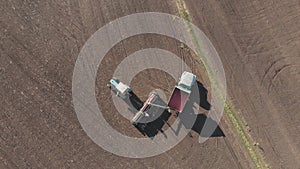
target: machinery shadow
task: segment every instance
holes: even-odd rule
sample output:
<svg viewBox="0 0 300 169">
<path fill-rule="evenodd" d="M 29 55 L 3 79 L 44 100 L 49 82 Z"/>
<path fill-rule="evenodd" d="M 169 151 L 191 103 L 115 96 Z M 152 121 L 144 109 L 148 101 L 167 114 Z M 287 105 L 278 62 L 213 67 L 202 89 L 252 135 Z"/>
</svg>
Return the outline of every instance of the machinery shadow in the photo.
<svg viewBox="0 0 300 169">
<path fill-rule="evenodd" d="M 182 127 L 183 126 L 187 129 L 194 131 L 200 135 L 202 137 L 225 137 L 224 133 L 215 120 L 209 117 L 208 117 L 204 114 L 197 114 L 199 113 L 194 111 L 197 110 L 197 105 L 201 107 L 206 110 L 210 110 L 211 106 L 211 105 L 207 100 L 207 89 L 204 88 L 203 84 L 197 81 L 197 87 L 196 85 L 194 86 L 191 94 L 190 99 L 186 104 L 185 108 L 184 108 L 183 112 L 178 114 L 178 118 L 180 119 L 180 122 L 177 129 L 175 133 L 177 134 Z M 198 87 L 198 90 L 195 88 Z M 200 93 L 195 93 L 195 92 L 199 92 Z M 205 124 L 205 128 L 204 130 L 204 126 Z"/>
<path fill-rule="evenodd" d="M 201 107 L 206 110 L 210 110 L 211 106 L 207 99 L 207 95 L 208 91 L 203 85 L 203 84 L 198 81 L 194 86 L 189 101 L 187 102 L 183 112 L 178 114 L 178 117 L 180 121 L 178 126 L 176 130 L 174 130 L 175 134 L 178 134 L 183 125 L 187 129 L 192 130 L 199 134 L 202 137 L 225 137 L 224 133 L 217 123 L 212 118 L 208 117 L 204 114 L 198 114 L 193 110 L 198 108 L 195 104 Z M 162 129 L 167 122 L 171 115 L 171 113 L 165 109 L 161 108 L 156 108 L 156 110 L 150 112 L 152 113 L 163 112 L 156 119 L 150 122 L 146 123 L 139 123 L 134 126 L 145 136 L 152 138 L 156 136 L 160 132 L 166 137 L 167 137 Z M 131 92 L 128 99 L 123 100 L 131 107 L 130 110 L 134 115 L 139 110 L 140 110 L 144 103 L 134 92 Z M 160 97 L 157 104 L 164 106 L 168 105 L 163 101 Z M 214 129 L 214 132 L 209 130 Z M 203 130 L 205 124 L 205 130 Z M 210 127 L 211 129 L 206 130 Z"/>
<path fill-rule="evenodd" d="M 168 120 L 171 115 L 166 109 L 157 119 L 151 122 L 147 123 L 140 123 L 134 126 L 143 134 L 143 135 L 151 138 L 155 137 L 160 131 L 165 137 L 167 137 L 162 129 L 164 125 Z"/>
<path fill-rule="evenodd" d="M 225 137 L 225 135 L 221 128 L 219 126 L 213 119 L 209 118 L 204 114 L 198 114 L 195 122 L 193 126 L 192 125 L 192 130 L 196 132 L 202 137 Z M 212 133 L 211 133 L 208 131 L 203 131 L 203 128 L 205 123 L 206 123 L 208 127 L 212 127 L 212 128 L 216 127 Z"/>
<path fill-rule="evenodd" d="M 166 136 L 163 131 L 162 128 L 164 125 L 168 120 L 171 115 L 166 109 L 155 107 L 156 108 L 151 108 L 149 111 L 149 113 L 155 113 L 157 114 L 157 118 L 154 120 L 150 122 L 146 123 L 139 123 L 135 125 L 134 125 L 143 135 L 149 137 L 153 137 L 159 133 L 157 132 L 161 132 L 166 138 Z M 129 105 L 131 104 L 135 109 L 136 110 L 140 110 L 144 103 L 141 100 L 135 93 L 131 92 L 129 98 L 130 103 L 126 103 Z M 159 97 L 156 101 L 156 104 L 163 106 L 164 106 L 168 105 L 160 98 Z M 157 113 L 161 113 L 162 114 L 159 114 Z M 132 112 L 135 113 L 137 112 Z"/>
<path fill-rule="evenodd" d="M 127 98 L 119 98 L 121 99 L 129 106 L 129 110 L 134 114 L 143 106 L 143 103 L 137 95 L 132 91 L 130 92 L 129 93 L 129 94 Z M 117 92 L 113 90 L 111 90 L 116 96 L 117 94 Z"/>
<path fill-rule="evenodd" d="M 210 110 L 211 106 L 211 105 L 207 100 L 207 96 L 208 92 L 206 88 L 204 88 L 203 84 L 198 81 L 197 80 L 197 84 L 200 100 L 201 101 L 197 104 L 201 107 L 206 110 Z"/>
<path fill-rule="evenodd" d="M 130 95 L 128 100 L 126 101 L 125 101 L 129 106 L 133 106 L 136 110 L 140 110 L 142 107 L 144 103 L 144 102 L 140 100 L 140 99 L 134 92 L 130 92 Z M 133 113 L 135 113 L 134 111 Z"/>
</svg>

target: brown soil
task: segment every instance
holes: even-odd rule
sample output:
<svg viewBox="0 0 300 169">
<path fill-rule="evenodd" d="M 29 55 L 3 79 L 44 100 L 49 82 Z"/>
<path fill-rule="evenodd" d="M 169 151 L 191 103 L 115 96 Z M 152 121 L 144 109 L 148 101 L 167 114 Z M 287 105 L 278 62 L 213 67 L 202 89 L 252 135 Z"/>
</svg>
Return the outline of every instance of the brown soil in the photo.
<svg viewBox="0 0 300 169">
<path fill-rule="evenodd" d="M 158 156 L 142 159 L 133 159 L 116 156 L 97 146 L 86 134 L 80 126 L 72 102 L 72 76 L 75 63 L 81 48 L 92 34 L 107 23 L 119 17 L 138 12 L 156 11 L 179 15 L 175 1 L 130 0 L 126 1 L 79 1 L 75 0 L 63 1 L 0 1 L 0 77 L 1 81 L 0 146 L 0 168 L 225 168 L 254 168 L 243 147 L 238 141 L 226 117 L 221 120 L 220 126 L 226 137 L 212 137 L 203 144 L 198 144 L 198 132 L 192 131 L 192 137 L 187 137 L 171 150 Z M 300 155 L 299 143 L 300 119 L 299 114 L 300 84 L 300 23 L 299 14 L 300 5 L 298 0 L 284 1 L 267 0 L 263 1 L 247 1 L 229 0 L 218 1 L 214 0 L 206 1 L 187 0 L 186 3 L 192 17 L 193 23 L 206 33 L 216 48 L 222 60 L 227 78 L 228 94 L 235 107 L 251 128 L 250 136 L 261 145 L 256 149 L 264 155 L 268 164 L 273 168 L 299 168 Z M 178 41 L 167 37 L 149 34 L 129 38 L 116 45 L 106 56 L 97 75 L 96 90 L 98 102 L 111 126 L 127 135 L 141 137 L 141 133 L 130 124 L 128 120 L 117 114 L 115 108 L 111 106 L 110 92 L 105 86 L 117 65 L 128 55 L 143 48 L 156 47 L 166 49 L 183 58 L 189 66 L 190 65 L 200 81 L 208 91 L 208 100 L 210 96 L 210 85 L 205 70 L 201 67 L 193 53 L 186 49 L 181 49 Z M 160 87 L 169 96 L 176 81 L 169 76 L 157 70 L 146 70 L 137 75 L 131 82 L 136 94 L 144 101 L 151 90 Z M 201 109 L 200 113 L 206 113 L 206 109 Z"/>
</svg>

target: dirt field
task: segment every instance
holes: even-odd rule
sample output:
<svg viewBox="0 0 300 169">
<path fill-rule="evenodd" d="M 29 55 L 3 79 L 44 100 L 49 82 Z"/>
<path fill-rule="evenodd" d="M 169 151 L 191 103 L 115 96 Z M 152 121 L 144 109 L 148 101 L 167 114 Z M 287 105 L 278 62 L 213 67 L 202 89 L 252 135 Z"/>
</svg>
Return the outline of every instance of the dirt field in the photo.
<svg viewBox="0 0 300 169">
<path fill-rule="evenodd" d="M 198 144 L 198 130 L 192 130 L 192 137 L 188 136 L 174 148 L 158 156 L 142 159 L 132 159 L 117 156 L 102 149 L 89 138 L 80 126 L 72 102 L 72 78 L 74 66 L 80 50 L 88 38 L 96 31 L 107 23 L 119 17 L 138 12 L 162 12 L 179 15 L 175 1 L 132 1 L 99 1 L 95 0 L 83 1 L 72 0 L 66 1 L 1 1 L 0 6 L 0 76 L 1 83 L 0 144 L 0 168 L 225 168 L 255 168 L 225 115 L 221 121 L 220 127 L 225 136 L 212 137 L 203 144 Z M 298 112 L 300 95 L 300 4 L 298 0 L 283 1 L 267 0 L 263 1 L 213 0 L 206 1 L 186 0 L 186 4 L 194 23 L 208 36 L 217 50 L 224 65 L 227 81 L 229 99 L 248 125 L 253 142 L 258 142 L 257 150 L 262 154 L 271 168 L 286 168 L 295 169 L 300 167 L 300 117 Z M 116 67 L 126 56 L 140 49 L 151 47 L 157 47 L 168 50 L 183 58 L 189 66 L 190 65 L 200 81 L 208 91 L 208 100 L 210 96 L 210 85 L 205 71 L 195 60 L 195 55 L 188 50 L 181 49 L 178 41 L 167 37 L 149 34 L 129 38 L 116 45 L 105 57 L 97 76 L 96 84 L 100 87 L 96 91 L 98 103 L 110 125 L 119 131 L 130 136 L 142 137 L 141 133 L 130 124 L 128 120 L 117 114 L 115 108 L 111 106 L 110 92 L 105 86 Z M 137 75 L 131 82 L 136 94 L 143 102 L 152 89 L 159 87 L 169 96 L 175 82 L 170 76 L 157 70 L 146 70 Z M 205 114 L 207 110 L 201 108 L 200 112 Z"/>
</svg>

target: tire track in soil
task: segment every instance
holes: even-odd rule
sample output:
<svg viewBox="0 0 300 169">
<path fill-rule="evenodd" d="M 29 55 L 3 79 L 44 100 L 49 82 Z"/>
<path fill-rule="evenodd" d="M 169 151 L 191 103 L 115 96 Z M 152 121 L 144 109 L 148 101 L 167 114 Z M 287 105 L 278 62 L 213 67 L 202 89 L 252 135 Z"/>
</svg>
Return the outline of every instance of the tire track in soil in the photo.
<svg viewBox="0 0 300 169">
<path fill-rule="evenodd" d="M 164 152 L 163 154 L 165 154 L 170 160 L 171 158 L 170 162 L 171 160 L 175 166 L 178 168 L 183 168 L 180 164 L 179 166 L 179 162 L 178 164 L 175 159 L 170 155 L 169 156 L 168 152 Z M 122 47 L 125 52 L 125 57 L 129 56 L 128 55 L 126 49 L 126 47 L 123 41 L 119 42 L 121 43 L 120 46 L 122 46 Z M 151 85 L 154 87 L 156 86 L 156 88 L 162 88 L 158 85 L 154 84 Z M 144 39 L 147 41 L 153 41 L 153 39 L 151 38 L 149 39 Z M 142 78 L 146 80 L 148 80 L 148 78 L 143 76 Z M 147 165 L 143 162 L 141 163 L 145 166 Z M 120 28 L 119 29 L 119 33 L 121 33 Z M 164 72 L 165 77 L 167 77 L 167 76 Z M 115 8 L 114 5 L 113 6 L 112 4 L 113 8 Z M 164 89 L 167 91 L 168 91 L 168 89 Z M 169 87 L 169 84 L 167 81 L 168 85 Z"/>
<path fill-rule="evenodd" d="M 277 69 L 276 69 L 274 74 L 270 80 L 270 81 L 267 91 L 268 89 L 268 94 L 270 94 L 270 89 L 272 85 L 273 87 L 273 82 L 275 81 L 279 74 L 280 73 L 282 72 L 287 68 L 293 65 L 289 64 L 286 64 L 288 65 L 284 65 Z"/>
<path fill-rule="evenodd" d="M 225 136 L 224 140 L 226 144 L 226 145 L 228 148 L 232 157 L 235 159 L 233 160 L 238 168 L 242 168 L 242 166 L 237 157 L 237 156 L 232 147 L 228 141 L 226 137 Z M 186 10 L 185 12 L 189 13 L 187 10 L 188 9 L 184 9 Z M 183 2 L 184 4 L 184 1 L 181 1 L 178 3 Z M 187 19 L 190 20 L 190 19 L 191 18 Z M 185 4 L 184 5 L 185 7 Z"/>
<path fill-rule="evenodd" d="M 277 32 L 273 33 L 271 33 L 277 35 L 279 36 L 280 34 Z M 279 49 L 281 49 L 280 47 Z M 273 11 L 274 11 L 274 10 L 273 9 Z M 271 11 L 271 13 L 272 13 L 272 12 Z M 237 35 L 236 34 L 236 36 L 237 36 Z M 238 44 L 238 43 L 237 42 L 237 44 Z M 267 144 L 267 143 L 266 142 L 266 144 Z M 272 148 L 273 148 L 273 147 L 272 146 Z"/>
<path fill-rule="evenodd" d="M 270 66 L 267 67 L 261 81 L 261 86 L 265 85 L 264 84 L 264 80 L 265 82 L 268 77 L 269 79 L 269 83 L 268 81 L 267 88 L 268 94 L 270 94 L 270 90 L 273 85 L 274 82 L 278 76 L 278 74 L 282 72 L 284 70 L 291 67 L 297 66 L 300 66 L 300 64 L 298 65 L 297 64 L 299 62 L 298 57 L 294 56 L 295 57 L 283 57 L 276 60 L 271 63 Z M 277 67 L 279 68 L 276 68 Z"/>
<path fill-rule="evenodd" d="M 234 161 L 236 165 L 239 169 L 243 169 L 242 165 L 241 164 L 238 159 L 236 154 L 229 141 L 225 136 L 223 139 L 230 152 L 231 156 L 235 159 L 232 161 Z"/>
<path fill-rule="evenodd" d="M 55 32 L 58 33 L 60 35 L 67 36 L 65 37 L 70 38 L 72 37 L 70 30 L 69 30 L 62 29 Z M 192 66 L 193 71 L 195 67 L 193 60 L 192 59 L 193 58 L 188 58 L 188 56 L 182 56 L 188 63 L 191 59 Z M 178 159 L 175 159 L 167 152 L 166 156 L 171 160 L 167 160 L 170 161 L 170 164 L 173 160 L 174 162 Z M 64 89 L 68 89 L 68 85 L 66 85 L 63 83 L 59 85 L 61 86 L 60 87 L 64 86 Z M 99 18 L 94 10 L 92 16 L 95 17 L 97 19 Z M 53 26 L 57 25 L 58 24 L 63 24 L 62 22 L 56 21 Z M 114 10 L 117 10 L 113 3 L 113 1 L 110 1 L 110 4 L 106 4 L 109 5 L 113 4 Z M 181 150 L 176 148 L 177 149 L 172 152 L 176 151 L 176 155 Z M 176 167 L 181 168 L 184 166 L 176 164 Z M 129 6 L 133 6 L 134 9 L 134 4 L 127 4 L 126 7 Z M 97 23 L 98 25 L 101 24 L 102 20 L 103 19 L 98 20 L 99 23 Z M 126 53 L 126 49 L 123 43 L 123 49 Z M 216 142 L 216 146 L 218 149 L 218 138 Z M 147 167 L 144 163 L 144 160 L 141 160 L 143 165 Z M 93 7 L 92 3 L 90 3 L 88 4 L 92 6 L 88 7 L 91 8 Z M 30 23 L 27 25 L 31 25 L 35 23 Z M 86 32 L 85 28 L 84 30 L 83 28 L 83 32 Z M 52 96 L 49 100 L 53 100 Z M 24 64 L 21 61 L 20 65 Z M 100 8 L 101 13 L 102 12 L 102 8 Z M 53 95 L 53 97 L 57 95 L 55 95 L 56 92 Z M 167 2 L 166 2 L 162 4 L 167 4 Z M 143 5 L 141 4 L 139 5 L 143 7 Z M 112 14 L 115 14 L 114 17 L 116 17 L 116 15 L 115 13 Z M 82 22 L 83 18 L 81 18 L 81 20 Z M 83 27 L 83 22 L 81 24 Z M 55 8 L 55 5 L 52 7 Z M 81 17 L 81 15 L 77 15 L 79 16 Z M 96 7 L 92 8 L 95 9 Z M 63 149 L 62 147 L 59 148 Z M 55 10 L 52 11 L 55 12 Z M 97 26 L 93 25 L 96 27 L 97 27 Z M 77 41 L 77 39 L 74 40 Z M 70 97 L 70 95 L 67 96 Z M 150 167 L 150 165 L 147 166 Z M 94 5 L 97 6 L 99 5 Z M 86 35 L 88 34 L 87 32 Z M 74 27 L 76 27 L 75 25 Z M 70 40 L 72 39 L 68 39 Z M 46 92 L 45 94 L 47 94 Z M 79 164 L 81 163 L 77 163 Z M 79 166 L 81 165 L 77 165 Z M 33 32 L 34 34 L 34 31 Z M 232 150 L 232 147 L 231 148 Z"/>
</svg>

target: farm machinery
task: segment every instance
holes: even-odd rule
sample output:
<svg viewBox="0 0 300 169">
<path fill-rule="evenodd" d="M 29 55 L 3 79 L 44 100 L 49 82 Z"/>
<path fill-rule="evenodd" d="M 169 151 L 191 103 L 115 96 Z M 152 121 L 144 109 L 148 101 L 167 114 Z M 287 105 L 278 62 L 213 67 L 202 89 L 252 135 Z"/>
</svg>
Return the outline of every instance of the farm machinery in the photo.
<svg viewBox="0 0 300 169">
<path fill-rule="evenodd" d="M 196 82 L 196 76 L 193 74 L 187 71 L 183 72 L 180 78 L 178 83 L 175 86 L 172 93 L 167 105 L 163 105 L 159 102 L 160 98 L 158 94 L 156 93 L 150 93 L 147 100 L 145 101 L 143 105 L 140 109 L 133 117 L 131 120 L 131 123 L 136 126 L 140 125 L 141 123 L 143 127 L 144 126 L 147 125 L 147 119 L 154 119 L 155 116 L 157 116 L 158 109 L 164 109 L 168 111 L 169 112 L 172 110 L 176 112 L 176 114 L 181 113 L 183 110 L 187 102 L 192 91 L 192 87 Z M 132 91 L 132 89 L 127 85 L 121 82 L 116 79 L 112 79 L 111 78 L 109 87 L 110 86 L 111 90 L 115 92 L 117 96 L 121 97 L 123 99 L 129 96 Z"/>
<path fill-rule="evenodd" d="M 114 78 L 110 80 L 110 84 L 107 85 L 112 91 L 116 93 L 116 95 L 123 99 L 124 99 L 128 97 L 132 91 L 132 89 L 127 85 L 119 81 L 118 79 Z"/>
<path fill-rule="evenodd" d="M 168 104 L 169 107 L 174 110 L 180 113 L 182 112 L 187 102 L 192 91 L 192 87 L 196 82 L 196 77 L 194 74 L 185 71 L 181 76 L 177 85 L 175 86 L 169 101 Z"/>
</svg>

